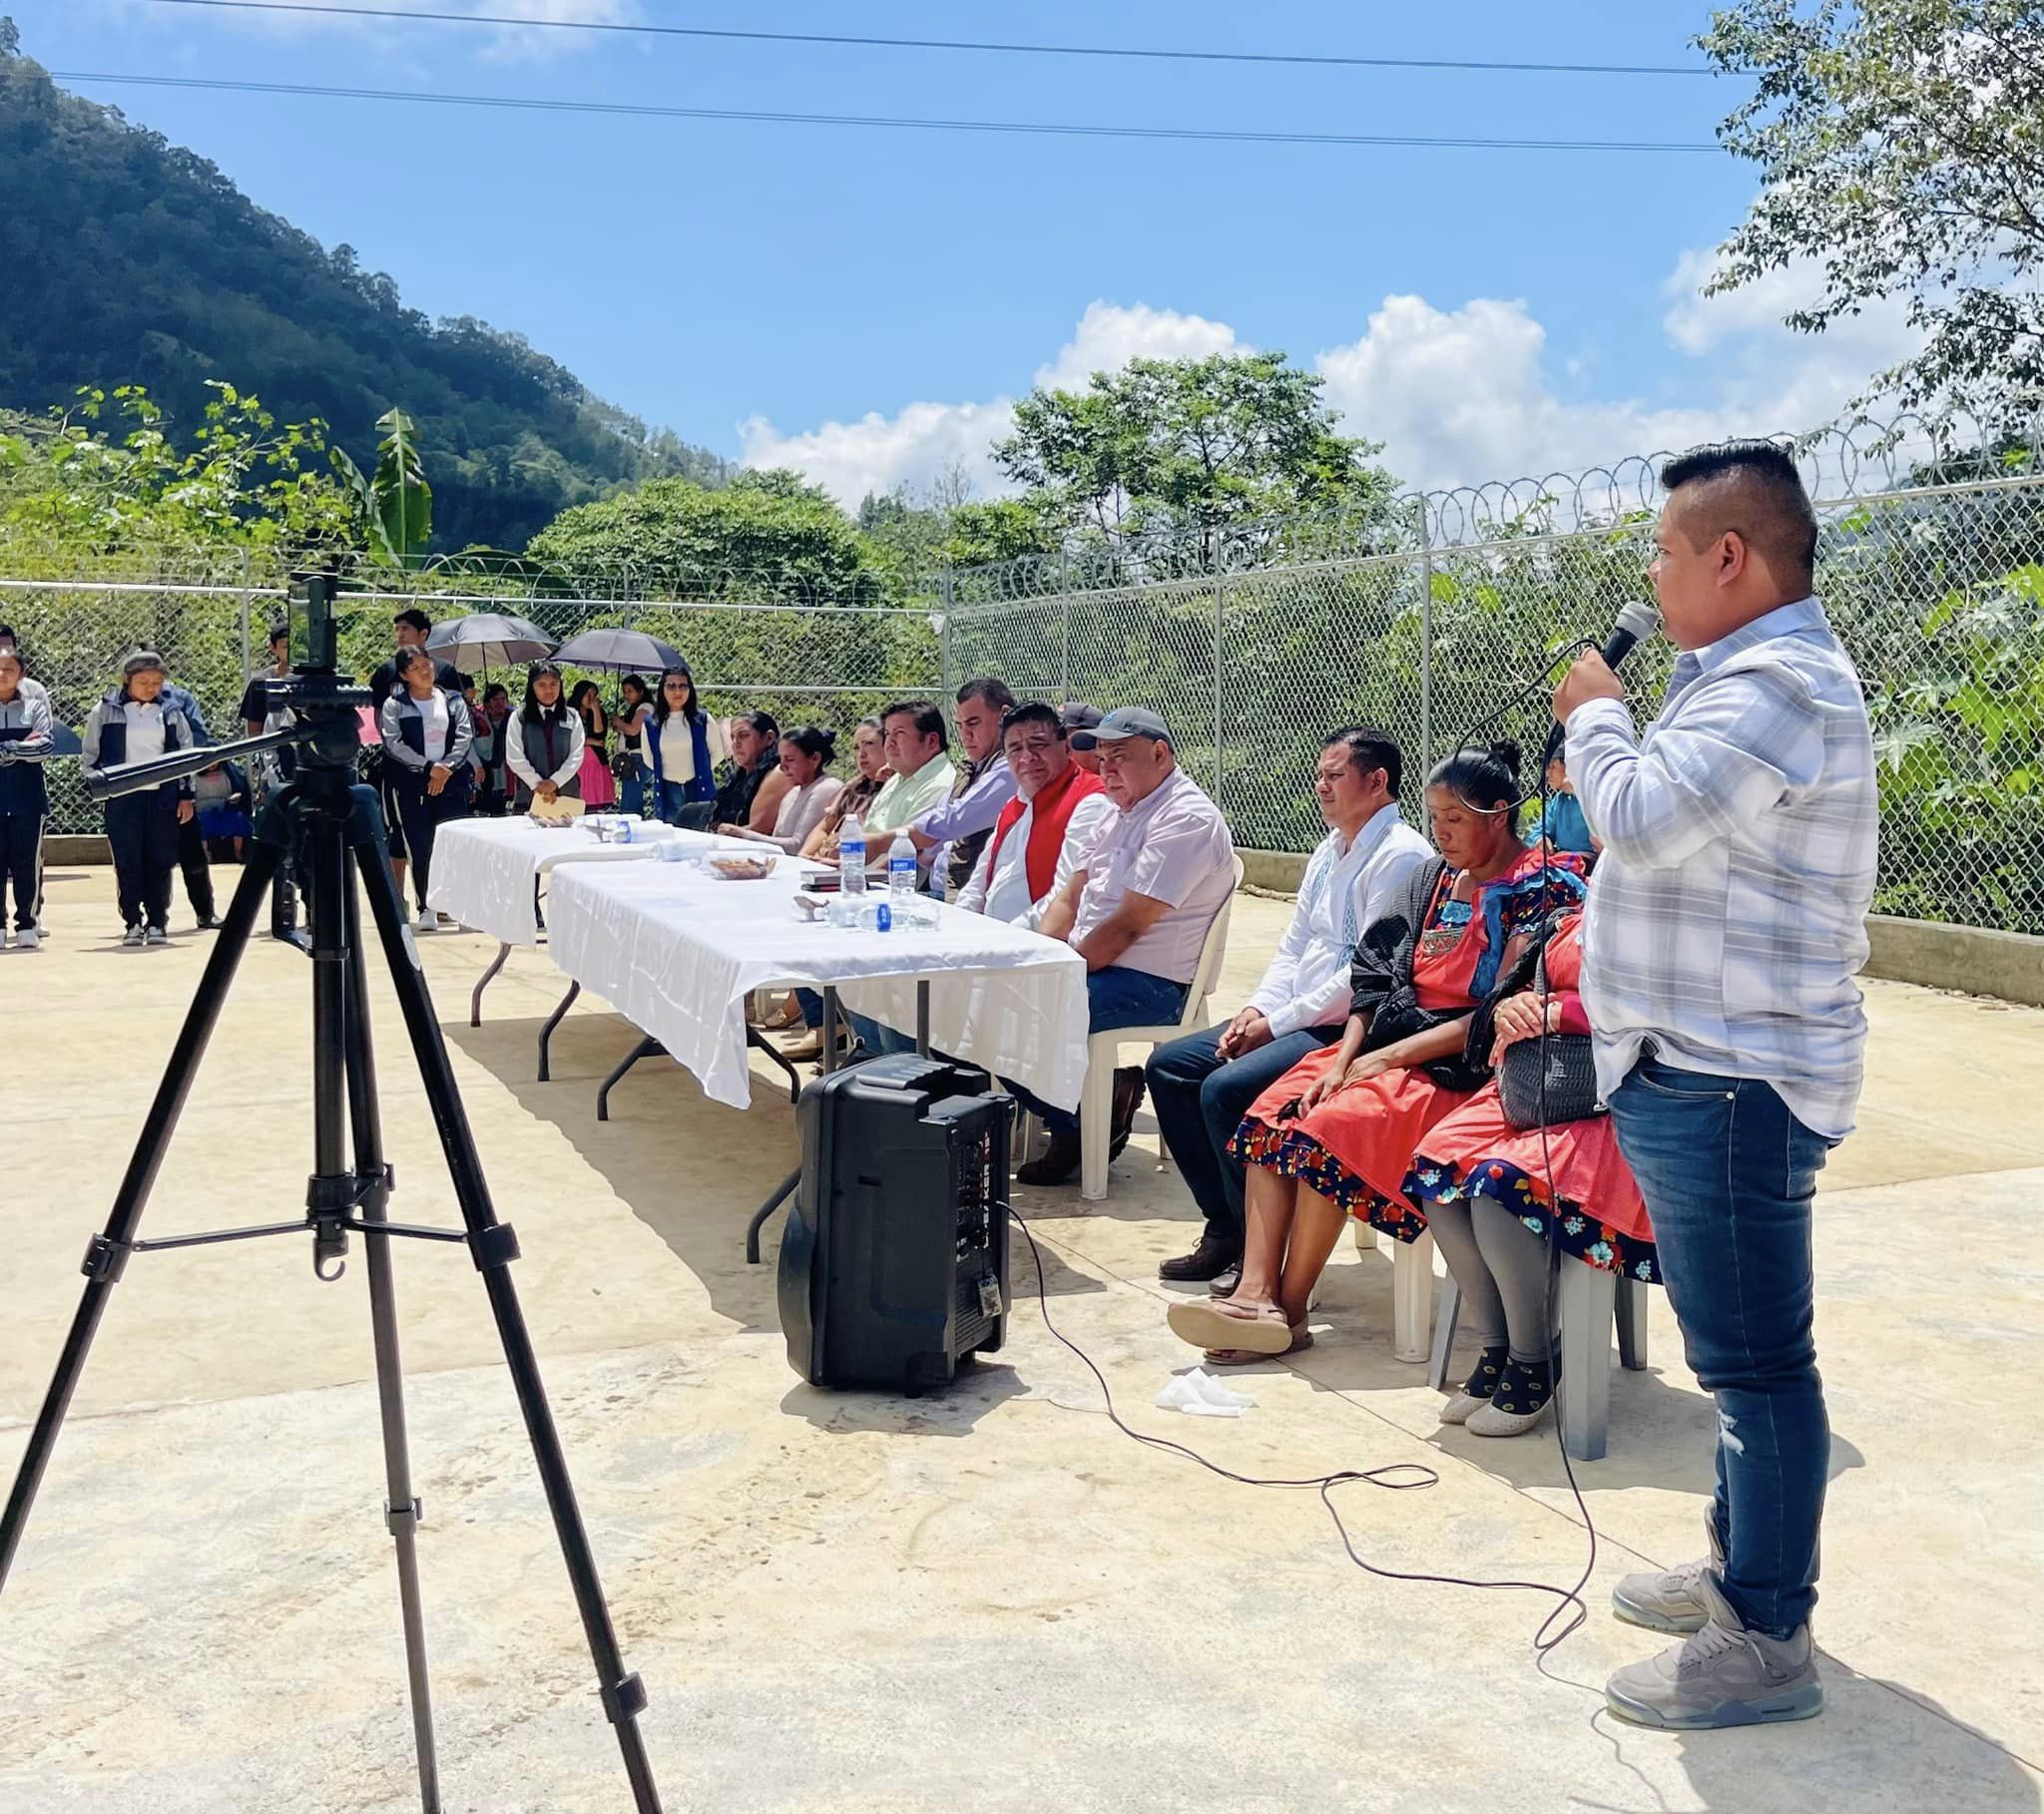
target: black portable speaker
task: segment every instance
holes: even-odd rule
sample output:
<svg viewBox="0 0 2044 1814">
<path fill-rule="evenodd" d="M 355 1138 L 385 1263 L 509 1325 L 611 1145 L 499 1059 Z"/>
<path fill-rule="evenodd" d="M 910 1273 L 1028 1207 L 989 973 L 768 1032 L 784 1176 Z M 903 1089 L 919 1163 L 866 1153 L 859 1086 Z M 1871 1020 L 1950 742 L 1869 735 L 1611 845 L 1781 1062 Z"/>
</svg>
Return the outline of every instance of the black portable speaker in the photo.
<svg viewBox="0 0 2044 1814">
<path fill-rule="evenodd" d="M 1009 1311 L 1008 1238 L 1009 1144 L 1012 1103 L 982 1070 L 908 1053 L 882 1058 L 817 1079 L 803 1090 L 798 1111 L 803 1167 L 780 1247 L 777 1283 L 779 1311 L 790 1366 L 809 1383 L 826 1387 L 865 1386 L 920 1391 L 950 1383 L 962 1359 L 1001 1347 Z"/>
</svg>

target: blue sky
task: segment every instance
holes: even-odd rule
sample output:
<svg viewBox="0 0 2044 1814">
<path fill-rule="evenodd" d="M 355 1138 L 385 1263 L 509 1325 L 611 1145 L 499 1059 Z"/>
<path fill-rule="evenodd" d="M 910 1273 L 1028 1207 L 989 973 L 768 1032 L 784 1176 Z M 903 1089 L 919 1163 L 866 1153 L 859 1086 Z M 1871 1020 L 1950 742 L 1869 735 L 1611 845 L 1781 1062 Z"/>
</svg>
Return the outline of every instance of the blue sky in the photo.
<svg viewBox="0 0 2044 1814">
<path fill-rule="evenodd" d="M 800 465 L 852 501 L 865 486 L 922 485 L 953 462 L 990 491 L 982 449 L 1028 384 L 1147 352 L 1278 347 L 1323 370 L 1348 431 L 1384 440 L 1401 476 L 1437 484 L 1585 464 L 1734 428 L 1802 429 L 1821 419 L 1903 344 L 1898 322 L 1880 311 L 1814 346 L 1775 325 L 1808 278 L 1791 270 L 1732 299 L 1698 300 L 1711 249 L 1745 215 L 1754 173 L 1722 152 L 1580 153 L 1193 144 L 626 119 L 78 85 L 216 162 L 256 201 L 393 276 L 412 305 L 520 330 L 610 399 L 723 453 Z M 52 68 L 758 110 L 1365 133 L 1707 142 L 1738 92 L 1715 79 L 1242 67 L 636 38 L 391 21 L 281 19 L 128 0 L 0 0 L 20 24 L 25 51 Z M 667 0 L 404 0 L 442 10 L 783 30 L 1538 61 L 1683 64 L 1709 8 L 1680 0 L 1639 7 L 1574 0 L 1396 9 L 1293 0 L 1260 8 L 990 0 L 968 9 L 910 0 L 785 0 L 770 9 Z"/>
</svg>

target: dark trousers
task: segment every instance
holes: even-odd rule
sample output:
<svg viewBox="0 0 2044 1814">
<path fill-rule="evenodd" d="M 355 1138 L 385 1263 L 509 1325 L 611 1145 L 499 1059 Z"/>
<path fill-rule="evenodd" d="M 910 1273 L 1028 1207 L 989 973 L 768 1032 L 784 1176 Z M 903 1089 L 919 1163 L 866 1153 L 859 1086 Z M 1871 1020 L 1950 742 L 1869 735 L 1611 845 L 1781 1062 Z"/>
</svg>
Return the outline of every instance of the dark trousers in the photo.
<svg viewBox="0 0 2044 1814">
<path fill-rule="evenodd" d="M 107 831 L 115 865 L 119 908 L 125 925 L 167 926 L 172 887 L 172 874 L 180 855 L 177 788 L 174 783 L 109 800 L 106 807 Z"/>
<path fill-rule="evenodd" d="M 396 800 L 416 899 L 422 910 L 425 905 L 435 832 L 441 822 L 467 816 L 470 810 L 470 787 L 467 769 L 454 772 L 437 796 L 427 792 L 428 772 L 402 768 L 393 763 L 390 789 Z"/>
<path fill-rule="evenodd" d="M 1089 1033 L 1170 1023 L 1183 1013 L 1188 985 L 1130 967 L 1112 965 L 1089 974 Z M 1007 1081 L 1003 1086 L 1054 1134 L 1077 1131 L 1080 1121 L 1076 1112 L 1054 1108 L 1021 1087 Z"/>
<path fill-rule="evenodd" d="M 1225 1149 L 1251 1103 L 1300 1061 L 1338 1039 L 1343 1028 L 1337 1024 L 1291 1032 L 1241 1058 L 1224 1063 L 1217 1051 L 1225 1026 L 1211 1028 L 1155 1049 L 1146 1068 L 1151 1101 L 1164 1140 L 1206 1221 L 1208 1236 L 1240 1251 L 1246 1228 L 1245 1170 Z"/>
<path fill-rule="evenodd" d="M 1719 1408 L 1714 1516 L 1726 1554 L 1722 1590 L 1748 1627 L 1784 1638 L 1807 1620 L 1816 1596 L 1818 1534 L 1827 1477 L 1829 1434 L 1812 1332 L 1811 1208 L 1816 1177 L 1830 1144 L 1795 1119 L 1777 1092 L 1764 1082 L 1688 1072 L 1644 1058 L 1609 1100 L 1614 1130 L 1650 1211 L 1667 1292 L 1683 1336 L 1688 1364 Z"/>
<path fill-rule="evenodd" d="M 192 818 L 177 826 L 177 860 L 183 874 L 185 891 L 197 919 L 202 923 L 211 922 L 215 917 L 215 898 L 209 858 L 202 828 L 196 810 Z"/>
<path fill-rule="evenodd" d="M 5 923 L 6 890 L 11 885 L 15 906 L 15 927 L 19 930 L 37 926 L 37 898 L 40 882 L 40 855 L 46 815 L 41 813 L 0 814 L 0 925 Z"/>
</svg>

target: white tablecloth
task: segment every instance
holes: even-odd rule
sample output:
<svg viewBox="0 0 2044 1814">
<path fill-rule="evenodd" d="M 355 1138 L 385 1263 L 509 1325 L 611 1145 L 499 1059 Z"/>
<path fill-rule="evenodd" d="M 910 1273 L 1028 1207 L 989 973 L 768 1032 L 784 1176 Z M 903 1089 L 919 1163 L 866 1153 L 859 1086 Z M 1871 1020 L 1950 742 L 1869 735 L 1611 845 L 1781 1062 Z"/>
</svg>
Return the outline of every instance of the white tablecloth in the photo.
<svg viewBox="0 0 2044 1814">
<path fill-rule="evenodd" d="M 1068 945 L 946 906 L 935 928 L 867 933 L 800 921 L 791 905 L 801 870 L 785 858 L 771 877 L 730 883 L 688 864 L 566 867 L 551 878 L 549 953 L 567 976 L 604 999 L 690 1069 L 713 1099 L 740 1108 L 750 1101 L 743 1001 L 753 989 L 791 984 L 838 987 L 847 1006 L 908 1030 L 914 1027 L 915 981 L 930 979 L 932 1046 L 1022 1084 L 1054 1105 L 1076 1109 L 1085 1077 L 1089 1006 L 1084 962 Z"/>
<path fill-rule="evenodd" d="M 525 815 L 457 820 L 441 825 L 435 837 L 427 905 L 512 946 L 532 946 L 539 943 L 534 911 L 535 882 L 561 864 L 649 859 L 663 841 L 701 849 L 726 844 L 737 850 L 757 850 L 762 847 L 651 821 L 636 822 L 632 844 L 604 843 L 579 820 L 558 828 L 541 826 Z"/>
</svg>

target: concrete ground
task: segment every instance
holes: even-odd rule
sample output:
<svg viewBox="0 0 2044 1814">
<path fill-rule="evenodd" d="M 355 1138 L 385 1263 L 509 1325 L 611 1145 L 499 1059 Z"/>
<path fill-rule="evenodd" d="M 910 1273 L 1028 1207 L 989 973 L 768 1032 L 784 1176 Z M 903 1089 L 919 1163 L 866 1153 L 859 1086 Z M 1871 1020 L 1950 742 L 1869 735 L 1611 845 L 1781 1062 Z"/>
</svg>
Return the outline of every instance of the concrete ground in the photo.
<svg viewBox="0 0 2044 1814">
<path fill-rule="evenodd" d="M 584 1002 L 555 1040 L 555 1083 L 533 1083 L 533 1036 L 560 991 L 543 952 L 515 956 L 472 1032 L 461 1010 L 489 946 L 454 934 L 423 941 L 469 1114 L 524 1257 L 515 1269 L 627 1655 L 652 1694 L 644 1725 L 670 1810 L 1894 1810 L 2034 1814 L 2044 1779 L 2044 1681 L 2035 1641 L 2044 1524 L 2044 1433 L 2028 1388 L 2044 1369 L 2044 1014 L 1882 983 L 1868 987 L 1874 1034 L 1862 1128 L 1827 1170 L 1817 1223 L 1821 1346 L 1835 1430 L 1819 1626 L 1830 1700 L 1821 1720 L 1760 1732 L 1666 1737 L 1615 1724 L 1602 1709 L 1604 1673 L 1657 1647 L 1604 1609 L 1616 1574 L 1694 1554 L 1714 1427 L 1657 1293 L 1649 1372 L 1614 1381 L 1610 1456 L 1575 1470 L 1597 1532 L 1586 1624 L 1543 1658 L 1533 1644 L 1553 1596 L 1389 1581 L 1355 1569 L 1313 1493 L 1247 1488 L 1118 1433 L 1086 1368 L 1046 1331 L 1024 1247 L 1010 1345 L 948 1396 L 924 1401 L 810 1391 L 786 1367 L 767 1267 L 743 1264 L 743 1220 L 791 1160 L 792 1111 L 764 1080 L 747 1115 L 710 1105 L 677 1067 L 642 1065 L 596 1124 L 593 1087 L 634 1036 L 598 1003 Z M 0 1810 L 16 1814 L 214 1814 L 300 1809 L 390 1814 L 417 1807 L 360 1263 L 322 1287 L 297 1237 L 138 1257 L 118 1290 L 0 1609 Z M 1241 1473 L 1283 1478 L 1423 1462 L 1440 1476 L 1426 1492 L 1345 1486 L 1336 1499 L 1358 1558 L 1379 1569 L 1569 1585 L 1590 1556 L 1551 1433 L 1493 1444 L 1436 1425 L 1437 1396 L 1389 1353 L 1389 1262 L 1342 1248 L 1323 1285 L 1315 1350 L 1241 1379 L 1259 1402 L 1240 1422 L 1179 1418 L 1150 1402 L 1188 1353 L 1166 1332 L 1156 1260 L 1189 1244 L 1189 1205 L 1144 1117 L 1106 1202 L 1085 1212 L 1074 1191 L 1019 1192 L 1043 1249 L 1050 1316 L 1102 1369 L 1126 1418 Z M 578 1814 L 631 1807 L 473 1267 L 458 1249 L 411 1244 L 398 1266 L 446 1807 L 481 1814 Z M 187 934 L 164 954 L 118 950 L 105 871 L 52 875 L 45 952 L 3 955 L 0 1469 L 10 1476 L 78 1294 L 85 1236 L 101 1222 L 210 941 Z M 154 1234 L 296 1216 L 308 1167 L 308 965 L 268 942 L 253 947 L 146 1222 Z M 399 1220 L 447 1223 L 452 1202 L 386 990 L 378 1049 Z M 1241 1001 L 1287 909 L 1245 899 L 1220 1009 Z"/>
</svg>

